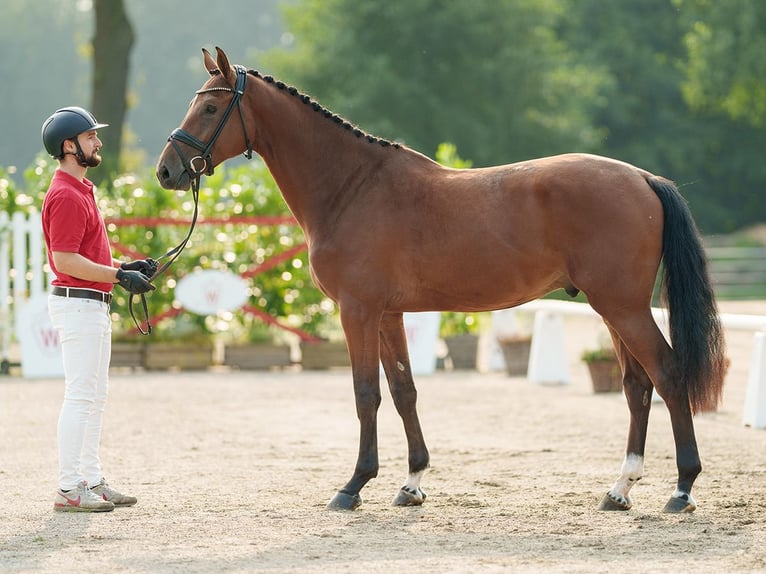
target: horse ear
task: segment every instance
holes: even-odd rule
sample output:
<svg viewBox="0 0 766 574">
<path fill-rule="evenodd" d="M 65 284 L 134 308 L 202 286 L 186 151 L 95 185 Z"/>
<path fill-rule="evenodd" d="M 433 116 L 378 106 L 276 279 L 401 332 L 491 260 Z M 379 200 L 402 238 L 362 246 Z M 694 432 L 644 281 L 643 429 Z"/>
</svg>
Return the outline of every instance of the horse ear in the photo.
<svg viewBox="0 0 766 574">
<path fill-rule="evenodd" d="M 206 69 L 211 76 L 218 67 L 215 61 L 212 57 L 210 53 L 204 48 L 202 48 L 204 60 L 204 64 Z"/>
<path fill-rule="evenodd" d="M 233 84 L 235 79 L 232 73 L 232 69 L 230 64 L 228 58 L 225 53 L 220 47 L 216 47 L 217 55 L 217 66 L 220 71 L 225 79 L 231 84 Z"/>
</svg>

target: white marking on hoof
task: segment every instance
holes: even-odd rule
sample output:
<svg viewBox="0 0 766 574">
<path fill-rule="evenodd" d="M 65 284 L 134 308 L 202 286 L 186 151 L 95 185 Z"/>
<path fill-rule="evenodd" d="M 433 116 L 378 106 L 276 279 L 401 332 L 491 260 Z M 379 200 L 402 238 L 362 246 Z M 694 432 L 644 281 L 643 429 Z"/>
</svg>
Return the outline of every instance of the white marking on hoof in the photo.
<svg viewBox="0 0 766 574">
<path fill-rule="evenodd" d="M 410 474 L 401 489 L 409 494 L 413 498 L 422 502 L 426 497 L 420 487 L 420 482 L 425 471 L 421 471 Z"/>
<path fill-rule="evenodd" d="M 674 498 L 682 500 L 686 502 L 687 504 L 688 511 L 692 511 L 696 509 L 697 505 L 696 501 L 690 493 L 682 491 L 676 489 L 671 496 Z"/>
<path fill-rule="evenodd" d="M 642 478 L 644 465 L 643 457 L 639 455 L 629 454 L 625 458 L 622 464 L 620 476 L 613 486 L 609 489 L 608 494 L 615 502 L 628 508 L 632 505 L 632 501 L 629 492 L 634 485 Z"/>
</svg>

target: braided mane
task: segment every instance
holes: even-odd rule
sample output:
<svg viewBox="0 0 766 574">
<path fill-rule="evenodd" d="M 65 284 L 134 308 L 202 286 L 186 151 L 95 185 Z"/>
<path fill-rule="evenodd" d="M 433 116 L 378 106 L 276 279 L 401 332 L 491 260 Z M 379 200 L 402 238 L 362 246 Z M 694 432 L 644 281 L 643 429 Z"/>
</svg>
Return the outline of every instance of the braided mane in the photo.
<svg viewBox="0 0 766 574">
<path fill-rule="evenodd" d="M 300 92 L 297 88 L 288 85 L 281 81 L 275 80 L 272 76 L 268 75 L 264 76 L 256 70 L 251 69 L 247 72 L 256 77 L 263 79 L 266 83 L 272 84 L 279 89 L 285 91 L 289 94 L 300 99 L 303 103 L 310 106 L 315 111 L 344 129 L 352 132 L 357 138 L 364 139 L 369 143 L 377 144 L 383 147 L 391 146 L 396 149 L 401 149 L 401 144 L 371 135 L 363 131 L 340 116 L 329 110 L 314 100 L 309 96 Z M 212 70 L 210 75 L 215 75 L 220 74 L 220 70 Z"/>
</svg>

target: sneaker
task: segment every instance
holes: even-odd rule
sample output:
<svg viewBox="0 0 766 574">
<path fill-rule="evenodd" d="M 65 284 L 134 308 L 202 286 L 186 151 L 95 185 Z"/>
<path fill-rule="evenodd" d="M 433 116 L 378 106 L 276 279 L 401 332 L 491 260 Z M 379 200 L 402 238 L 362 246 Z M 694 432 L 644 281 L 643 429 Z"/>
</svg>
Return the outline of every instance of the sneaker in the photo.
<svg viewBox="0 0 766 574">
<path fill-rule="evenodd" d="M 95 494 L 88 487 L 87 482 L 83 481 L 74 489 L 64 491 L 58 489 L 54 503 L 54 511 L 81 512 L 106 512 L 111 511 L 115 508 L 114 504 Z"/>
<path fill-rule="evenodd" d="M 129 507 L 134 505 L 138 502 L 135 497 L 124 495 L 110 487 L 103 476 L 99 484 L 92 488 L 92 492 L 101 497 L 105 501 L 112 503 L 116 507 Z"/>
</svg>

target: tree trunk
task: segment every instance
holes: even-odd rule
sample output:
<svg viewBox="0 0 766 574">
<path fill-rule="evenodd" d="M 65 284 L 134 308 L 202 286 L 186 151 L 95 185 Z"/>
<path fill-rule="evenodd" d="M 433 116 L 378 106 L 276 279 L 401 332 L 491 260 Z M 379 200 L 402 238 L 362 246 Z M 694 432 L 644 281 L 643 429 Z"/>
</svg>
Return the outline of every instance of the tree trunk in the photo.
<svg viewBox="0 0 766 574">
<path fill-rule="evenodd" d="M 91 173 L 96 183 L 110 188 L 113 177 L 119 172 L 119 160 L 121 148 L 123 125 L 127 109 L 127 90 L 129 74 L 129 61 L 134 38 L 134 33 L 125 9 L 124 0 L 95 0 L 95 30 L 93 40 L 93 95 L 92 112 L 100 122 L 110 124 L 98 134 L 104 145 L 102 150 L 103 164 Z"/>
</svg>

